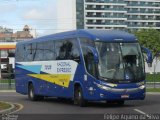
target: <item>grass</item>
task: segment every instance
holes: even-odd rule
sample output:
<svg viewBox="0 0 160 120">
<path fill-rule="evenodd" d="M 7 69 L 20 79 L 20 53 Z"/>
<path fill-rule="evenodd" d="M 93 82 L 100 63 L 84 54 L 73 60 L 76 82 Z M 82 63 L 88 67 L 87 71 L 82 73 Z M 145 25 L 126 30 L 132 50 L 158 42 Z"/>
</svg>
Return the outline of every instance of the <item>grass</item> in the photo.
<svg viewBox="0 0 160 120">
<path fill-rule="evenodd" d="M 160 73 L 153 75 L 155 74 L 148 74 L 147 72 L 146 77 L 146 81 L 149 82 L 160 82 Z"/>
<path fill-rule="evenodd" d="M 150 92 L 160 92 L 160 88 L 147 88 L 147 90 L 145 91 Z"/>
<path fill-rule="evenodd" d="M 9 104 L 2 102 L 0 102 L 0 111 L 6 109 L 10 108 L 11 106 Z"/>
</svg>

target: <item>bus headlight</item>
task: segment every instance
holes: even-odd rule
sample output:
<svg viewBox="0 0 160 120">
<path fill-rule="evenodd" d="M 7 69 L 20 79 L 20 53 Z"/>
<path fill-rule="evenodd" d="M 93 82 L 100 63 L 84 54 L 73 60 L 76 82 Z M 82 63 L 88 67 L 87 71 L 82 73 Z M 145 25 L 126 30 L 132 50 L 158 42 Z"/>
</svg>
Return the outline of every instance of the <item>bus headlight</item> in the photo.
<svg viewBox="0 0 160 120">
<path fill-rule="evenodd" d="M 102 85 L 96 83 L 97 87 L 98 87 L 104 90 L 111 90 L 111 88 L 106 86 Z"/>
<path fill-rule="evenodd" d="M 145 85 L 142 85 L 138 88 L 141 89 L 143 90 L 145 87 Z"/>
</svg>

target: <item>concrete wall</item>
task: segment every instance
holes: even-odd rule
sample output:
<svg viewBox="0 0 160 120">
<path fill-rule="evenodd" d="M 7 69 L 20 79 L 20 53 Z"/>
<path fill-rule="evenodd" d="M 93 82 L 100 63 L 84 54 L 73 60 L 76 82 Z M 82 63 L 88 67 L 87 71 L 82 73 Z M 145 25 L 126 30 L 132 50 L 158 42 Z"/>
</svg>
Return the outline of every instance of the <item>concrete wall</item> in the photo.
<svg viewBox="0 0 160 120">
<path fill-rule="evenodd" d="M 147 63 L 145 63 L 146 72 L 149 73 L 150 73 L 154 72 L 154 68 L 156 73 L 158 73 L 156 72 L 160 73 L 160 61 L 159 59 L 156 63 L 156 60 L 154 60 L 151 68 L 148 67 Z"/>
</svg>

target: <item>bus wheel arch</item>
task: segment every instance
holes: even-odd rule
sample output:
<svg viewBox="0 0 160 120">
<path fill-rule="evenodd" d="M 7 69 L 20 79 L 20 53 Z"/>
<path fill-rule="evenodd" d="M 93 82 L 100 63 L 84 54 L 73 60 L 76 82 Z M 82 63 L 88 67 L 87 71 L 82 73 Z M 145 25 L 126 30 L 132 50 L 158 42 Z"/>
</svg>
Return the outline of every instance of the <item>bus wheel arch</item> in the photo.
<svg viewBox="0 0 160 120">
<path fill-rule="evenodd" d="M 74 104 L 76 105 L 80 105 L 78 106 L 82 107 L 86 106 L 87 101 L 84 99 L 84 96 L 82 87 L 80 83 L 75 83 L 74 86 L 74 98 L 73 96 L 74 100 Z"/>
<path fill-rule="evenodd" d="M 36 101 L 38 98 L 39 97 L 35 95 L 34 87 L 33 82 L 30 81 L 28 84 L 28 96 L 29 100 L 34 101 Z"/>
</svg>

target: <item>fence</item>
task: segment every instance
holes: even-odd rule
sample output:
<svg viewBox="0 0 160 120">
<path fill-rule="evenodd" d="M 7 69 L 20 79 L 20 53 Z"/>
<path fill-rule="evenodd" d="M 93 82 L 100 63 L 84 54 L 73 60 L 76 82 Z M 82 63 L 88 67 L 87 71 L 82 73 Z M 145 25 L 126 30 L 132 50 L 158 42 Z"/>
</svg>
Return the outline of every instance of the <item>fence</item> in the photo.
<svg viewBox="0 0 160 120">
<path fill-rule="evenodd" d="M 15 80 L 13 79 L 0 79 L 0 90 L 14 90 L 15 88 Z"/>
<path fill-rule="evenodd" d="M 153 88 L 160 88 L 160 59 L 156 58 L 158 59 L 154 59 L 152 65 L 151 69 L 150 67 L 149 69 L 147 65 L 146 66 L 146 73 L 147 71 L 146 77 L 146 81 L 148 85 L 148 87 Z"/>
</svg>

